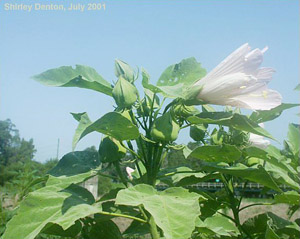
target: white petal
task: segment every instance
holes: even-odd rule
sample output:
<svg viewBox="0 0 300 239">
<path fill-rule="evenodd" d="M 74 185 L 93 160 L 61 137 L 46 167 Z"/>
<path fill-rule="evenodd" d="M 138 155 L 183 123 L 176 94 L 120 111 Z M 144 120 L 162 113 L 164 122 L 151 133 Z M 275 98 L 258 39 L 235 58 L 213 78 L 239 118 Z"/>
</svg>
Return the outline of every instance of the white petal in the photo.
<svg viewBox="0 0 300 239">
<path fill-rule="evenodd" d="M 257 79 L 263 82 L 264 82 L 268 83 L 272 78 L 272 76 L 275 71 L 273 68 L 265 67 L 261 67 L 263 68 L 258 69 L 256 74 L 255 75 Z"/>
<path fill-rule="evenodd" d="M 236 74 L 231 74 L 220 77 L 203 85 L 203 89 L 199 92 L 198 97 L 199 98 L 205 101 L 216 104 L 220 104 L 224 103 L 222 100 L 225 98 L 229 98 L 234 97 L 239 95 L 244 91 L 246 86 L 250 86 L 255 84 L 257 81 L 256 79 L 242 73 L 234 73 Z M 217 102 L 221 99 L 221 102 L 217 103 L 215 102 Z"/>
<path fill-rule="evenodd" d="M 239 107 L 241 107 L 254 110 L 269 110 L 278 106 L 281 104 L 282 98 L 280 94 L 276 91 L 268 89 L 264 89 L 262 90 L 258 90 L 253 92 L 249 94 L 243 95 L 238 96 L 233 99 L 237 102 L 237 106 L 240 105 Z"/>
<path fill-rule="evenodd" d="M 263 61 L 263 52 L 259 49 L 257 48 L 247 54 L 245 57 L 244 72 L 250 74 L 256 71 L 256 69 L 258 69 Z"/>
<path fill-rule="evenodd" d="M 251 145 L 255 146 L 256 147 L 264 149 L 268 147 L 270 145 L 270 141 L 264 138 L 263 136 L 257 135 L 250 133 L 249 141 Z"/>
<path fill-rule="evenodd" d="M 200 80 L 203 84 L 210 81 L 223 75 L 230 74 L 242 71 L 244 68 L 244 58 L 247 53 L 249 53 L 250 49 L 248 43 L 246 43 L 232 53 L 225 59 L 216 67 L 209 73 L 203 78 Z M 198 84 L 198 83 L 199 82 L 195 83 Z"/>
<path fill-rule="evenodd" d="M 133 179 L 132 174 L 135 170 L 129 167 L 126 167 L 126 171 L 129 179 L 132 180 Z"/>
</svg>

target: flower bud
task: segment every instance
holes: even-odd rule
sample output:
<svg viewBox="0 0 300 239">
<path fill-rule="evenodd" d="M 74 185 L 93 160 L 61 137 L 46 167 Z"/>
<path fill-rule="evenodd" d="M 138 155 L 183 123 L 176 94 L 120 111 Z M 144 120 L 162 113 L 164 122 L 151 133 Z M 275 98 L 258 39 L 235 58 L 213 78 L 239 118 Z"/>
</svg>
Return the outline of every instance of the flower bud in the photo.
<svg viewBox="0 0 300 239">
<path fill-rule="evenodd" d="M 202 125 L 194 125 L 190 127 L 190 136 L 193 140 L 198 141 L 202 141 L 204 139 L 206 132 L 206 128 Z"/>
<path fill-rule="evenodd" d="M 114 99 L 119 108 L 124 108 L 132 106 L 136 101 L 137 99 L 137 95 L 138 93 L 136 87 L 132 84 L 126 80 L 121 76 L 114 87 L 112 93 Z"/>
<path fill-rule="evenodd" d="M 178 104 L 173 107 L 172 108 L 174 115 L 179 118 L 186 118 L 190 116 L 198 114 L 200 112 L 193 106 L 188 106 L 184 104 Z"/>
<path fill-rule="evenodd" d="M 212 133 L 211 134 L 211 143 L 217 145 L 221 145 L 223 143 L 227 143 L 227 136 L 225 131 L 221 130 L 214 129 Z"/>
<path fill-rule="evenodd" d="M 143 116 L 141 115 L 144 114 L 144 116 L 149 116 L 150 114 L 154 94 L 150 91 L 146 89 L 145 90 L 145 96 L 143 100 L 142 101 L 141 105 L 137 108 L 137 112 L 139 116 Z M 160 100 L 158 96 L 156 95 L 155 94 L 153 105 L 153 109 L 157 109 L 159 106 Z"/>
<path fill-rule="evenodd" d="M 118 161 L 125 156 L 126 152 L 126 150 L 120 143 L 120 142 L 113 138 L 108 136 L 107 136 L 102 139 L 102 140 L 99 147 L 99 157 L 101 162 L 104 163 L 108 163 Z"/>
<path fill-rule="evenodd" d="M 121 76 L 122 76 L 128 81 L 131 83 L 133 83 L 135 79 L 135 75 L 134 71 L 131 67 L 131 66 L 124 62 L 120 60 L 115 60 L 115 75 L 119 78 Z"/>
<path fill-rule="evenodd" d="M 177 139 L 180 128 L 180 126 L 173 120 L 170 112 L 168 112 L 163 115 L 162 116 L 157 118 L 154 122 L 151 131 L 151 136 L 153 140 L 165 142 L 174 141 Z"/>
</svg>

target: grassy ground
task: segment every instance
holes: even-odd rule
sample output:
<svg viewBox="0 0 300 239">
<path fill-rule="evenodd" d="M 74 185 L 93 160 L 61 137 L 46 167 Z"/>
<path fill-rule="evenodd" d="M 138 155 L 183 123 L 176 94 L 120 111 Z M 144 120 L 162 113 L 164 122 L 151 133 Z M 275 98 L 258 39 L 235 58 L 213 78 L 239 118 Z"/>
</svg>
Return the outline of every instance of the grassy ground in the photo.
<svg viewBox="0 0 300 239">
<path fill-rule="evenodd" d="M 277 215 L 285 219 L 288 219 L 288 205 L 284 204 L 275 204 L 277 205 L 257 206 L 249 207 L 241 212 L 240 215 L 241 222 L 243 222 L 247 220 L 247 219 L 259 214 L 267 212 L 272 212 Z M 252 199 L 245 199 L 242 203 L 241 207 L 256 203 L 269 203 L 272 201 L 269 199 L 254 199 L 250 198 Z M 296 219 L 296 218 L 300 218 L 300 211 L 298 210 L 292 217 L 291 219 L 292 221 Z"/>
</svg>

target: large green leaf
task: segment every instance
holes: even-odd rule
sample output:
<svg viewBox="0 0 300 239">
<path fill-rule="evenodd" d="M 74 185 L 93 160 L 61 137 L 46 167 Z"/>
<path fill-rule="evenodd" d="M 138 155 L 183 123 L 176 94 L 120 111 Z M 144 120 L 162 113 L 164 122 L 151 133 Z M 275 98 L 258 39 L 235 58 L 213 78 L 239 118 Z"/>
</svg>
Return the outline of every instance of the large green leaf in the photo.
<svg viewBox="0 0 300 239">
<path fill-rule="evenodd" d="M 116 200 L 116 204 L 135 206 L 143 205 L 148 212 L 152 215 L 156 223 L 162 230 L 166 239 L 179 239 L 177 238 L 185 239 L 190 238 L 191 234 L 195 227 L 195 221 L 200 213 L 199 202 L 198 204 L 199 195 L 195 193 L 189 193 L 188 190 L 181 188 L 170 188 L 162 192 L 157 192 L 152 186 L 141 184 L 120 191 L 117 196 Z"/>
<path fill-rule="evenodd" d="M 236 236 L 240 233 L 239 232 L 238 228 L 227 218 L 218 214 L 216 214 L 211 217 L 206 218 L 203 222 L 199 220 L 197 222 L 197 229 L 199 232 L 207 234 L 212 236 L 214 235 L 231 237 L 232 236 Z"/>
<path fill-rule="evenodd" d="M 280 150 L 275 147 L 271 145 L 266 149 L 267 150 L 255 147 L 250 147 L 244 148 L 244 151 L 247 155 L 247 157 L 252 157 L 261 159 L 265 161 L 266 163 L 271 164 L 275 166 L 280 168 L 287 173 L 291 173 L 292 175 L 296 175 L 297 171 L 290 166 L 289 163 L 284 156 L 280 154 Z"/>
<path fill-rule="evenodd" d="M 84 113 L 71 113 L 74 118 L 78 121 L 79 121 L 79 124 L 77 128 L 73 137 L 72 146 L 72 150 L 74 150 L 78 142 L 80 137 L 83 132 L 88 126 L 92 124 L 92 123 L 88 116 L 86 112 L 82 112 Z"/>
<path fill-rule="evenodd" d="M 100 161 L 97 152 L 85 151 L 77 151 L 66 154 L 62 158 L 55 167 L 51 169 L 48 173 L 53 176 L 57 177 L 65 175 L 66 176 L 71 176 L 88 172 L 93 169 L 97 168 L 100 164 Z"/>
<path fill-rule="evenodd" d="M 267 137 L 273 139 L 273 138 L 266 130 L 261 127 L 255 122 L 248 118 L 247 116 L 238 114 L 236 113 L 232 114 L 231 112 L 203 112 L 195 116 L 192 116 L 187 119 L 190 123 L 195 124 L 216 124 L 231 127 L 235 129 L 248 132 Z"/>
<path fill-rule="evenodd" d="M 282 103 L 282 104 L 270 110 L 258 111 L 253 112 L 250 117 L 250 119 L 258 123 L 260 123 L 272 120 L 280 116 L 283 111 L 294 107 L 299 106 L 299 104 L 294 104 Z"/>
<path fill-rule="evenodd" d="M 289 174 L 289 171 L 285 170 L 283 167 L 279 167 L 275 165 L 270 163 L 266 163 L 265 166 L 265 170 L 269 172 L 276 181 L 284 185 L 287 185 L 296 190 L 300 190 L 300 187 L 299 182 L 293 181 L 295 180 L 291 178 Z"/>
<path fill-rule="evenodd" d="M 231 145 L 223 144 L 221 145 L 211 145 L 198 147 L 192 151 L 188 157 L 192 158 L 196 158 L 204 161 L 211 162 L 223 162 L 230 163 L 240 159 L 240 158 L 242 154 L 240 150 L 235 146 Z"/>
<path fill-rule="evenodd" d="M 289 147 L 294 155 L 299 155 L 300 143 L 300 125 L 293 124 L 289 124 L 288 137 L 287 144 L 288 142 Z"/>
<path fill-rule="evenodd" d="M 149 234 L 149 225 L 134 220 L 129 226 L 123 233 L 123 235 L 124 235 L 130 238 L 130 237 L 137 238 L 138 236 L 141 237 L 147 234 Z"/>
<path fill-rule="evenodd" d="M 166 85 L 156 86 L 150 83 L 149 82 L 150 76 L 146 70 L 142 68 L 142 84 L 144 88 L 149 90 L 153 92 L 154 93 L 161 93 L 164 97 L 173 98 L 184 98 L 184 84 L 182 83 L 174 85 Z"/>
<path fill-rule="evenodd" d="M 159 79 L 157 83 L 158 86 L 173 86 L 181 83 L 185 86 L 187 86 L 191 85 L 196 81 L 201 79 L 206 73 L 206 69 L 202 68 L 201 64 L 197 62 L 195 58 L 191 57 L 191 58 L 184 59 L 179 63 L 169 66 L 162 74 Z"/>
<path fill-rule="evenodd" d="M 244 150 L 247 154 L 248 157 L 252 157 L 262 159 L 265 161 L 265 170 L 269 172 L 276 181 L 276 182 L 281 184 L 288 185 L 293 188 L 293 189 L 298 190 L 300 189 L 299 183 L 295 181 L 291 175 L 295 176 L 298 174 L 293 167 L 291 167 L 288 161 L 277 152 L 276 151 L 274 145 L 266 150 L 254 147 L 249 147 L 244 149 Z"/>
<path fill-rule="evenodd" d="M 274 196 L 274 199 L 276 203 L 285 203 L 291 205 L 300 205 L 300 194 L 298 192 L 294 191 L 288 191 L 281 194 L 278 194 Z"/>
<path fill-rule="evenodd" d="M 299 238 L 299 227 L 295 222 L 291 222 L 284 219 L 271 212 L 265 212 L 267 213 L 260 214 L 252 218 L 251 218 L 244 222 L 243 227 L 246 230 L 253 235 L 255 234 L 258 235 L 262 235 L 256 238 L 262 239 L 269 238 L 267 239 L 278 238 L 292 238 L 290 239 L 296 238 L 294 239 Z"/>
<path fill-rule="evenodd" d="M 92 224 L 91 229 L 88 236 L 89 239 L 100 239 L 104 238 L 111 239 L 122 239 L 122 235 L 118 227 L 114 222 L 110 220 L 104 221 L 97 221 L 97 219 L 95 224 Z"/>
<path fill-rule="evenodd" d="M 95 175 L 95 171 L 91 171 L 89 172 L 68 177 L 63 176 L 57 177 L 49 176 L 49 179 L 45 187 L 31 193 L 27 197 L 21 204 L 17 215 L 12 218 L 7 225 L 7 228 L 3 237 L 3 239 L 14 239 L 18 238 L 27 239 L 33 239 L 45 228 L 49 227 L 49 225 L 57 224 L 65 230 L 72 226 L 78 219 L 83 218 L 89 215 L 102 211 L 101 204 L 92 204 L 95 202 L 91 193 L 82 187 L 75 185 L 75 183 L 79 183 L 89 177 Z"/>
<path fill-rule="evenodd" d="M 201 164 L 201 168 L 206 171 L 214 172 L 218 172 L 231 175 L 237 177 L 249 180 L 249 181 L 256 182 L 275 190 L 276 191 L 280 192 L 282 191 L 271 176 L 264 168 L 260 166 L 256 166 L 248 167 L 242 164 L 238 164 L 235 166 L 224 166 L 223 162 L 218 164 L 204 162 L 202 163 Z"/>
<path fill-rule="evenodd" d="M 76 235 L 78 235 L 82 228 L 81 222 L 77 221 L 76 220 L 75 224 L 70 227 L 66 230 L 63 230 L 63 228 L 57 224 L 49 223 L 47 225 L 41 232 L 41 233 L 46 234 L 58 236 L 67 237 L 76 237 Z"/>
<path fill-rule="evenodd" d="M 197 183 L 201 181 L 207 180 L 207 176 L 205 173 L 199 172 L 195 172 L 191 169 L 187 167 L 179 167 L 177 168 L 168 168 L 164 169 L 159 172 L 159 176 L 160 181 L 169 185 L 170 186 L 184 186 L 193 184 Z"/>
<path fill-rule="evenodd" d="M 76 65 L 75 69 L 70 66 L 64 66 L 57 68 L 48 70 L 40 74 L 32 77 L 36 80 L 43 84 L 48 86 L 69 87 L 76 87 L 94 90 L 112 96 L 112 89 L 111 85 L 98 74 L 95 69 L 87 66 L 80 65 Z"/>
<path fill-rule="evenodd" d="M 102 117 L 93 123 L 88 126 L 82 133 L 79 138 L 80 139 L 92 132 L 96 131 L 112 137 L 120 141 L 127 140 L 135 139 L 139 137 L 139 131 L 137 127 L 128 119 L 121 114 L 116 112 L 111 112 L 106 114 Z"/>
</svg>

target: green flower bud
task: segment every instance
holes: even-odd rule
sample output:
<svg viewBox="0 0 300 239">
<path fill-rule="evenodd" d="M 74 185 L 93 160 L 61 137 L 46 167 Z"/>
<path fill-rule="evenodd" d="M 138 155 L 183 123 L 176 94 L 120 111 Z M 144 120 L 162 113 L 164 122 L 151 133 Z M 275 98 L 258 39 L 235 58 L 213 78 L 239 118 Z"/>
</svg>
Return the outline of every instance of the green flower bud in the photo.
<svg viewBox="0 0 300 239">
<path fill-rule="evenodd" d="M 151 131 L 151 136 L 153 140 L 165 142 L 174 141 L 177 139 L 180 128 L 180 126 L 173 120 L 170 112 L 168 112 L 163 115 L 162 116 L 157 118 L 154 122 Z"/>
<path fill-rule="evenodd" d="M 121 76 L 122 76 L 128 81 L 131 83 L 133 83 L 135 79 L 135 75 L 134 71 L 131 67 L 131 66 L 124 62 L 120 60 L 115 60 L 115 75 L 119 78 Z"/>
<path fill-rule="evenodd" d="M 126 150 L 120 143 L 120 142 L 113 138 L 108 136 L 107 136 L 102 139 L 102 140 L 99 147 L 99 157 L 101 162 L 104 163 L 108 163 L 118 161 L 125 156 L 126 152 Z"/>
<path fill-rule="evenodd" d="M 136 101 L 137 99 L 137 95 L 138 93 L 136 87 L 126 80 L 121 76 L 114 87 L 112 93 L 114 99 L 119 108 L 124 108 L 132 106 Z"/>
<path fill-rule="evenodd" d="M 226 141 L 227 136 L 225 131 L 214 129 L 211 135 L 211 143 L 217 145 L 221 145 L 222 143 L 226 143 L 227 139 Z"/>
<path fill-rule="evenodd" d="M 198 114 L 200 112 L 193 106 L 188 106 L 184 104 L 178 104 L 174 106 L 173 105 L 172 109 L 174 113 L 175 116 L 179 118 L 186 118 L 190 116 Z"/>
<path fill-rule="evenodd" d="M 145 96 L 143 100 L 142 101 L 141 105 L 137 108 L 137 112 L 139 116 L 143 116 L 141 115 L 144 114 L 144 116 L 149 116 L 150 114 L 152 104 L 153 96 L 154 96 L 153 92 L 149 91 L 150 90 L 145 89 Z M 154 98 L 153 109 L 157 109 L 159 106 L 160 100 L 158 96 L 156 94 Z"/>
<path fill-rule="evenodd" d="M 190 127 L 190 136 L 193 140 L 198 141 L 202 141 L 204 139 L 206 132 L 206 128 L 202 125 L 195 125 Z"/>
</svg>

